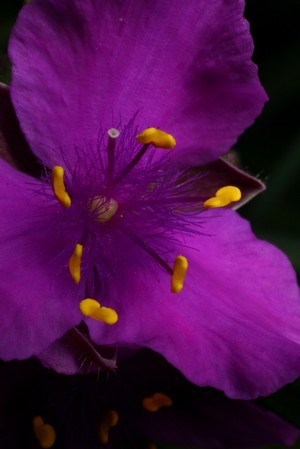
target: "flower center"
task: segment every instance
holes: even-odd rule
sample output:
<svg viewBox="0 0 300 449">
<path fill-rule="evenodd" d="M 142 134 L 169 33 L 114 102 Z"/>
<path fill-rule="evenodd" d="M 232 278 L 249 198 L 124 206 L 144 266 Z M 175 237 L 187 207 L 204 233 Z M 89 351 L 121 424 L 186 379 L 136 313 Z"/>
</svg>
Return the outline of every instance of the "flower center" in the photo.
<svg viewBox="0 0 300 449">
<path fill-rule="evenodd" d="M 108 289 L 106 285 L 113 279 L 118 279 L 123 269 L 134 272 L 133 263 L 140 269 L 144 261 L 153 261 L 170 276 L 170 291 L 176 295 L 182 291 L 188 268 L 188 261 L 184 255 L 169 255 L 174 252 L 172 242 L 177 234 L 194 232 L 198 213 L 212 207 L 221 207 L 240 199 L 241 193 L 237 187 L 226 186 L 218 190 L 213 198 L 203 198 L 196 192 L 194 187 L 200 181 L 173 166 L 169 156 L 163 156 L 159 159 L 153 157 L 153 147 L 168 150 L 173 149 L 176 143 L 173 136 L 155 128 L 149 128 L 134 137 L 128 130 L 122 133 L 112 127 L 108 132 L 107 145 L 96 150 L 95 162 L 91 156 L 86 160 L 79 161 L 73 173 L 69 173 L 65 184 L 63 167 L 55 166 L 52 171 L 52 186 L 55 197 L 63 207 L 61 222 L 76 229 L 76 239 L 70 252 L 68 267 L 71 277 L 76 284 L 84 283 L 87 298 L 80 300 L 79 309 L 84 316 L 110 325 L 118 322 L 118 313 L 107 305 L 106 297 Z"/>
</svg>

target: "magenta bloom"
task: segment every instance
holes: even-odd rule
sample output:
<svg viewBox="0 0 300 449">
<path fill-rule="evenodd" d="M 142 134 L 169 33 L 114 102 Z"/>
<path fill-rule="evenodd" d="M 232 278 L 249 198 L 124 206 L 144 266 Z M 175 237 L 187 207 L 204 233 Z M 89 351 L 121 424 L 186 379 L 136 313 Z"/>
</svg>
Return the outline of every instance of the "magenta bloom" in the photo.
<svg viewBox="0 0 300 449">
<path fill-rule="evenodd" d="M 245 127 L 251 124 L 261 109 L 266 97 L 258 81 L 256 67 L 251 63 L 252 45 L 247 22 L 242 17 L 244 2 L 240 0 L 183 1 L 133 0 L 34 0 L 21 11 L 10 42 L 10 54 L 13 65 L 11 97 L 21 127 L 33 153 L 46 166 L 43 180 L 36 179 L 13 168 L 4 161 L 0 164 L 1 217 L 0 356 L 6 360 L 34 355 L 67 374 L 75 370 L 68 358 L 58 367 L 60 353 L 55 342 L 84 319 L 93 342 L 97 345 L 133 349 L 148 347 L 160 353 L 197 385 L 221 388 L 231 397 L 246 398 L 269 393 L 300 375 L 299 291 L 288 259 L 273 246 L 256 239 L 247 222 L 230 209 L 209 209 L 203 204 L 219 188 L 232 182 L 236 172 L 213 162 L 233 144 Z M 172 133 L 178 143 L 173 150 L 140 144 L 135 137 L 150 126 Z M 172 266 L 178 255 L 185 257 L 189 265 L 182 293 L 175 294 L 170 291 L 170 280 L 178 272 Z M 238 185 L 246 197 L 248 188 Z"/>
<path fill-rule="evenodd" d="M 0 364 L 0 445 L 6 449 L 22 449 L 48 447 L 55 449 L 97 449 L 105 447 L 111 449 L 140 449 L 156 447 L 155 443 L 179 444 L 185 447 L 216 449 L 229 448 L 233 449 L 252 448 L 268 444 L 279 444 L 292 445 L 299 436 L 300 431 L 272 413 L 261 409 L 250 401 L 233 400 L 226 397 L 223 393 L 211 388 L 200 388 L 190 383 L 160 356 L 148 350 L 143 350 L 122 360 L 117 373 L 104 373 L 97 374 L 66 376 L 44 368 L 35 359 L 19 362 L 9 362 Z M 43 435 L 37 425 L 40 421 L 50 427 Z"/>
</svg>

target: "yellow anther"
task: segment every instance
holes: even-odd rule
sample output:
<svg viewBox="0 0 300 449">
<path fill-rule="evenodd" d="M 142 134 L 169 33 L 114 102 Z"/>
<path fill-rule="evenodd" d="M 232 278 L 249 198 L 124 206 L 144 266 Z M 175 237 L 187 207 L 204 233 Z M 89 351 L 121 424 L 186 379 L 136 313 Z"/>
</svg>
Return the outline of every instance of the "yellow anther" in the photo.
<svg viewBox="0 0 300 449">
<path fill-rule="evenodd" d="M 163 407 L 167 407 L 172 406 L 173 402 L 170 397 L 162 393 L 156 393 L 152 395 L 154 396 L 148 397 L 143 399 L 143 406 L 147 411 L 152 412 L 156 412 Z"/>
<path fill-rule="evenodd" d="M 186 258 L 186 257 L 180 255 L 178 256 L 177 256 L 174 262 L 173 270 L 173 274 L 171 280 L 171 292 L 174 293 L 179 293 L 183 290 L 184 281 L 188 267 L 188 262 Z"/>
<path fill-rule="evenodd" d="M 240 189 L 234 186 L 225 186 L 220 189 L 216 192 L 215 197 L 212 197 L 205 201 L 203 204 L 204 207 L 213 208 L 223 207 L 233 202 L 236 202 L 240 200 L 242 195 Z"/>
<path fill-rule="evenodd" d="M 72 278 L 75 283 L 79 283 L 80 282 L 81 270 L 81 259 L 83 250 L 83 246 L 80 244 L 76 244 L 74 251 L 72 255 L 69 260 L 69 268 Z"/>
<path fill-rule="evenodd" d="M 103 420 L 99 426 L 98 431 L 99 440 L 101 444 L 107 444 L 109 441 L 109 433 L 111 429 L 117 425 L 119 418 L 119 417 L 116 411 L 112 410 L 108 410 L 105 415 Z"/>
<path fill-rule="evenodd" d="M 148 128 L 143 131 L 143 132 L 136 136 L 137 139 L 139 143 L 144 144 L 151 144 L 156 147 L 158 148 L 169 149 L 173 149 L 176 144 L 176 142 L 173 136 L 161 130 L 154 128 Z"/>
<path fill-rule="evenodd" d="M 54 444 L 56 440 L 56 433 L 53 427 L 49 424 L 45 424 L 43 418 L 40 416 L 35 416 L 33 419 L 33 429 L 35 436 L 37 439 L 41 448 L 46 449 L 50 449 Z"/>
<path fill-rule="evenodd" d="M 95 300 L 90 298 L 86 298 L 86 299 L 80 302 L 79 306 L 81 313 L 85 316 L 92 318 L 110 325 L 115 324 L 118 320 L 118 316 L 115 310 L 105 307 L 101 307 L 100 303 Z"/>
<path fill-rule="evenodd" d="M 71 205 L 71 200 L 68 194 L 65 189 L 64 178 L 64 171 L 63 167 L 59 166 L 55 166 L 52 170 L 52 184 L 55 196 L 60 203 L 66 208 L 69 208 Z"/>
</svg>

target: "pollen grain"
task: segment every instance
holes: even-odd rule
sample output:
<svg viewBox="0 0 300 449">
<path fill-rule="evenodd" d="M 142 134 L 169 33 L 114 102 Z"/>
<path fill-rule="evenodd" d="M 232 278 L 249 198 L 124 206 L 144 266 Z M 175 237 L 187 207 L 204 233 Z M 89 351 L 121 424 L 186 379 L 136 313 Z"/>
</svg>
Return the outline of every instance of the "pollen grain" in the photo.
<svg viewBox="0 0 300 449">
<path fill-rule="evenodd" d="M 66 191 L 64 181 L 64 171 L 63 167 L 59 166 L 55 166 L 52 170 L 52 185 L 54 193 L 55 196 L 60 203 L 63 207 L 68 208 L 71 206 L 71 199 L 67 192 Z"/>
<path fill-rule="evenodd" d="M 234 186 L 225 186 L 221 188 L 216 192 L 215 196 L 208 199 L 203 203 L 203 206 L 209 208 L 214 208 L 223 207 L 228 205 L 233 202 L 236 202 L 240 200 L 242 195 L 240 189 Z"/>
<path fill-rule="evenodd" d="M 143 131 L 143 132 L 136 136 L 137 139 L 139 143 L 144 144 L 144 145 L 151 144 L 155 147 L 165 149 L 173 149 L 176 144 L 175 138 L 172 135 L 165 132 L 161 130 L 154 128 L 148 128 Z"/>
<path fill-rule="evenodd" d="M 56 438 L 56 433 L 54 428 L 50 424 L 46 424 L 41 416 L 35 416 L 33 419 L 33 429 L 35 436 L 37 439 L 41 448 L 44 449 L 50 449 L 55 444 Z"/>
<path fill-rule="evenodd" d="M 119 416 L 115 410 L 108 410 L 105 415 L 103 420 L 100 424 L 98 430 L 98 434 L 100 443 L 103 444 L 107 444 L 109 441 L 109 433 L 112 428 L 116 426 L 119 420 Z"/>
<path fill-rule="evenodd" d="M 151 397 L 147 397 L 143 399 L 143 406 L 147 411 L 152 412 L 156 412 L 163 407 L 168 407 L 172 406 L 173 402 L 171 398 L 165 394 L 163 393 L 154 393 Z"/>
<path fill-rule="evenodd" d="M 80 244 L 76 244 L 74 251 L 69 260 L 69 267 L 70 273 L 74 282 L 78 284 L 80 282 L 81 274 L 81 261 L 83 250 L 83 246 Z"/>
<path fill-rule="evenodd" d="M 178 256 L 177 256 L 174 262 L 173 269 L 173 274 L 171 280 L 171 292 L 174 293 L 179 293 L 183 290 L 184 282 L 188 267 L 188 261 L 186 257 L 180 255 Z"/>
<path fill-rule="evenodd" d="M 105 307 L 101 307 L 99 302 L 91 298 L 87 298 L 80 302 L 79 307 L 81 312 L 84 316 L 89 317 L 101 322 L 111 325 L 115 324 L 118 320 L 118 316 L 115 310 Z"/>
</svg>

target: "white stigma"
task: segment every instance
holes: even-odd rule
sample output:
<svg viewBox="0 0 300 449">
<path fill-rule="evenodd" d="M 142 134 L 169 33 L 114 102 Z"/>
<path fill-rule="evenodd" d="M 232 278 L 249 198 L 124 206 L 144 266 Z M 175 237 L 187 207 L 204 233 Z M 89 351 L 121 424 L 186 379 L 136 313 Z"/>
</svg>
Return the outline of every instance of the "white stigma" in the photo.
<svg viewBox="0 0 300 449">
<path fill-rule="evenodd" d="M 110 128 L 108 131 L 108 136 L 113 139 L 115 139 L 119 137 L 120 133 L 118 130 L 119 129 L 114 128 Z"/>
</svg>

